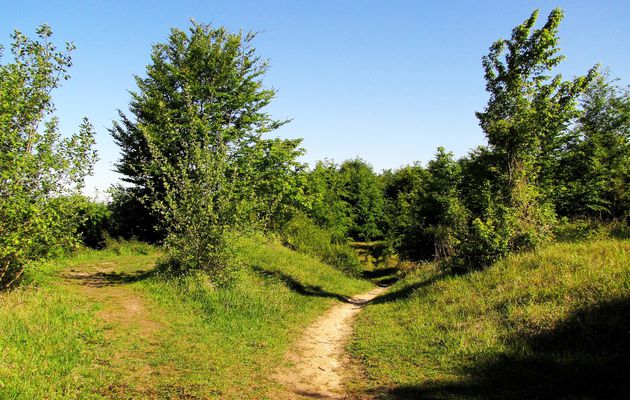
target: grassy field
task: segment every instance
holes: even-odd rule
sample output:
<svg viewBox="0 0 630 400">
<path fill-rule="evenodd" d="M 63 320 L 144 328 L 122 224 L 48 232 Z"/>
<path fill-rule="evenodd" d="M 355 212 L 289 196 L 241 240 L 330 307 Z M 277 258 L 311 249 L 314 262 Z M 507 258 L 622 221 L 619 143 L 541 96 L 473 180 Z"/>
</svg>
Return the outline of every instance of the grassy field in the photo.
<svg viewBox="0 0 630 400">
<path fill-rule="evenodd" d="M 359 359 L 367 372 L 366 380 L 357 383 L 354 389 L 357 395 L 371 394 L 384 398 L 419 399 L 600 399 L 627 398 L 630 390 L 630 240 L 605 239 L 576 243 L 553 244 L 536 252 L 510 256 L 487 270 L 459 276 L 443 276 L 435 265 L 426 265 L 392 287 L 389 293 L 368 306 L 358 318 L 354 340 L 349 347 L 352 354 Z"/>
<path fill-rule="evenodd" d="M 288 346 L 314 318 L 336 301 L 371 288 L 365 280 L 352 279 L 311 257 L 296 253 L 264 238 L 239 239 L 236 251 L 242 267 L 229 289 L 217 290 L 206 276 L 200 274 L 177 279 L 166 279 L 152 272 L 152 266 L 158 255 L 156 250 L 146 246 L 122 246 L 102 251 L 87 251 L 72 258 L 47 263 L 32 271 L 27 286 L 0 295 L 0 398 L 5 399 L 178 398 L 275 398 L 281 392 L 269 373 L 283 362 L 283 356 Z"/>
</svg>

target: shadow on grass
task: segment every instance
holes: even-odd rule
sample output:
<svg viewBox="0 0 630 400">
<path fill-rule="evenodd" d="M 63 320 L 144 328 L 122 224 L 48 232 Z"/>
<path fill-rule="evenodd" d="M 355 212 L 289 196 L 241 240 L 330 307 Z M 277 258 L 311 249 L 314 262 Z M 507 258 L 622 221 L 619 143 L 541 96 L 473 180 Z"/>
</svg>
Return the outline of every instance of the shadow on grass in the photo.
<svg viewBox="0 0 630 400">
<path fill-rule="evenodd" d="M 343 302 L 350 302 L 350 298 L 346 296 L 326 291 L 319 286 L 309 285 L 305 285 L 288 275 L 279 271 L 270 271 L 258 266 L 253 266 L 252 269 L 257 273 L 266 278 L 278 279 L 290 289 L 304 296 L 308 296 L 333 298 Z"/>
<path fill-rule="evenodd" d="M 378 285 L 384 286 L 388 286 L 396 282 L 398 279 L 397 273 L 398 269 L 393 267 L 388 268 L 378 268 L 371 270 L 364 270 L 362 273 L 362 278 L 372 281 Z"/>
<path fill-rule="evenodd" d="M 459 371 L 461 376 L 470 377 L 466 381 L 459 383 L 435 384 L 399 387 L 380 390 L 388 399 L 506 399 L 510 400 L 531 399 L 630 399 L 630 297 L 623 299 L 604 303 L 577 311 L 559 323 L 555 329 L 532 335 L 507 338 L 507 342 L 513 353 L 486 356 Z"/>
<path fill-rule="evenodd" d="M 372 304 L 379 304 L 391 302 L 408 298 L 416 291 L 422 288 L 428 287 L 446 276 L 442 273 L 434 276 L 430 278 L 417 282 L 409 284 L 400 288 L 396 290 L 389 290 L 386 294 L 379 296 L 372 300 Z"/>
<path fill-rule="evenodd" d="M 95 287 L 101 287 L 123 285 L 132 283 L 146 279 L 155 274 L 155 270 L 151 269 L 152 270 L 139 270 L 131 273 L 117 272 L 101 272 L 87 273 L 73 272 L 62 275 L 62 278 L 83 285 Z"/>
</svg>

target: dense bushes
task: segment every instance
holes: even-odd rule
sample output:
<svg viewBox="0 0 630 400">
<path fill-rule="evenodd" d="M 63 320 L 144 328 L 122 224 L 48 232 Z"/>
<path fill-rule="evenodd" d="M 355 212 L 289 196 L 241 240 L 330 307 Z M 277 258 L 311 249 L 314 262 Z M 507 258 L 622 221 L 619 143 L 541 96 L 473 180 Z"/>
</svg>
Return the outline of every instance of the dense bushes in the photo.
<svg viewBox="0 0 630 400">
<path fill-rule="evenodd" d="M 378 176 L 367 162 L 358 158 L 345 161 L 339 165 L 329 161 L 318 162 L 312 170 L 307 172 L 304 189 L 306 199 L 301 209 L 320 226 L 332 233 L 334 241 L 341 242 L 350 237 L 356 240 L 363 240 L 368 241 L 383 237 L 384 202 L 381 182 Z"/>
<path fill-rule="evenodd" d="M 108 235 L 109 236 L 111 220 L 111 213 L 108 204 L 94 201 L 82 196 L 77 199 L 76 207 L 76 211 L 73 213 L 77 221 L 77 226 L 76 231 L 85 246 L 96 249 L 101 249 L 105 246 Z"/>
<path fill-rule="evenodd" d="M 351 276 L 358 276 L 361 271 L 359 260 L 355 251 L 346 244 L 342 243 L 333 243 L 333 235 L 329 232 L 317 225 L 305 216 L 301 214 L 297 214 L 287 224 L 284 228 L 282 233 L 285 243 L 296 250 L 317 257 L 326 263 L 338 269 Z"/>
<path fill-rule="evenodd" d="M 71 196 L 79 192 L 85 176 L 90 173 L 97 156 L 93 150 L 94 134 L 91 124 L 85 119 L 76 134 L 63 138 L 59 132 L 51 92 L 69 77 L 67 71 L 71 64 L 70 54 L 75 47 L 68 43 L 64 51 L 58 51 L 51 39 L 52 31 L 48 26 L 42 25 L 37 30 L 38 39 L 30 39 L 17 30 L 12 36 L 11 62 L 0 66 L 0 290 L 14 283 L 33 261 L 65 250 L 75 243 L 76 217 L 73 213 Z"/>
</svg>

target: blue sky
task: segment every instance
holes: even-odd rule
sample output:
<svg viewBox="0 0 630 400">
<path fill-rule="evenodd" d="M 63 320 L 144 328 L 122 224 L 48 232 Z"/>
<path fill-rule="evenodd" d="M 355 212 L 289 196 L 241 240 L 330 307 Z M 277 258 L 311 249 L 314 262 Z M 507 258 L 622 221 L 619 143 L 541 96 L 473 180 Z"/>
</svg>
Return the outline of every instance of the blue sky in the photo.
<svg viewBox="0 0 630 400">
<path fill-rule="evenodd" d="M 270 60 L 271 68 L 264 80 L 267 86 L 276 88 L 279 94 L 268 110 L 276 118 L 293 118 L 292 122 L 277 132 L 281 137 L 302 137 L 308 153 L 304 160 L 310 163 L 323 157 L 339 161 L 358 156 L 367 160 L 378 170 L 431 159 L 437 146 L 443 146 L 460 156 L 485 141 L 474 114 L 487 103 L 481 61 L 491 43 L 500 37 L 508 37 L 513 27 L 527 18 L 535 8 L 541 11 L 539 27 L 553 7 L 562 7 L 567 15 L 560 28 L 562 53 L 568 58 L 558 70 L 566 79 L 584 73 L 597 62 L 607 66 L 627 85 L 630 74 L 630 27 L 630 4 L 626 1 L 346 1 L 63 1 L 0 1 L 0 43 L 7 45 L 11 31 L 17 28 L 31 36 L 39 23 L 46 22 L 52 26 L 56 43 L 73 40 L 77 46 L 70 80 L 54 94 L 63 132 L 74 132 L 84 115 L 95 125 L 100 159 L 93 176 L 87 180 L 87 194 L 93 194 L 95 188 L 104 190 L 119 178 L 111 171 L 119 153 L 107 131 L 118 109 L 127 110 L 129 91 L 135 89 L 133 74 L 144 75 L 152 44 L 165 40 L 171 27 L 187 28 L 190 18 L 234 29 L 262 31 L 255 44 L 259 54 Z"/>
</svg>

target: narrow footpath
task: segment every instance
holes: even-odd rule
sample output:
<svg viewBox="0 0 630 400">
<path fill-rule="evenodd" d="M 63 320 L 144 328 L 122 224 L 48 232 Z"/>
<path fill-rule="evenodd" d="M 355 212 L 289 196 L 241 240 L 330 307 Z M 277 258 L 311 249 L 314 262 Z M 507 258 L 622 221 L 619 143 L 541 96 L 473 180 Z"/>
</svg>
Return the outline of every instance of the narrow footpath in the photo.
<svg viewBox="0 0 630 400">
<path fill-rule="evenodd" d="M 287 355 L 290 366 L 279 370 L 276 374 L 277 381 L 281 383 L 291 392 L 302 398 L 331 399 L 344 399 L 344 389 L 343 382 L 346 371 L 345 352 L 345 346 L 352 333 L 354 318 L 369 301 L 384 293 L 387 289 L 383 287 L 378 287 L 368 292 L 354 297 L 345 303 L 334 306 L 318 319 L 315 323 L 305 330 L 304 335 Z"/>
</svg>

